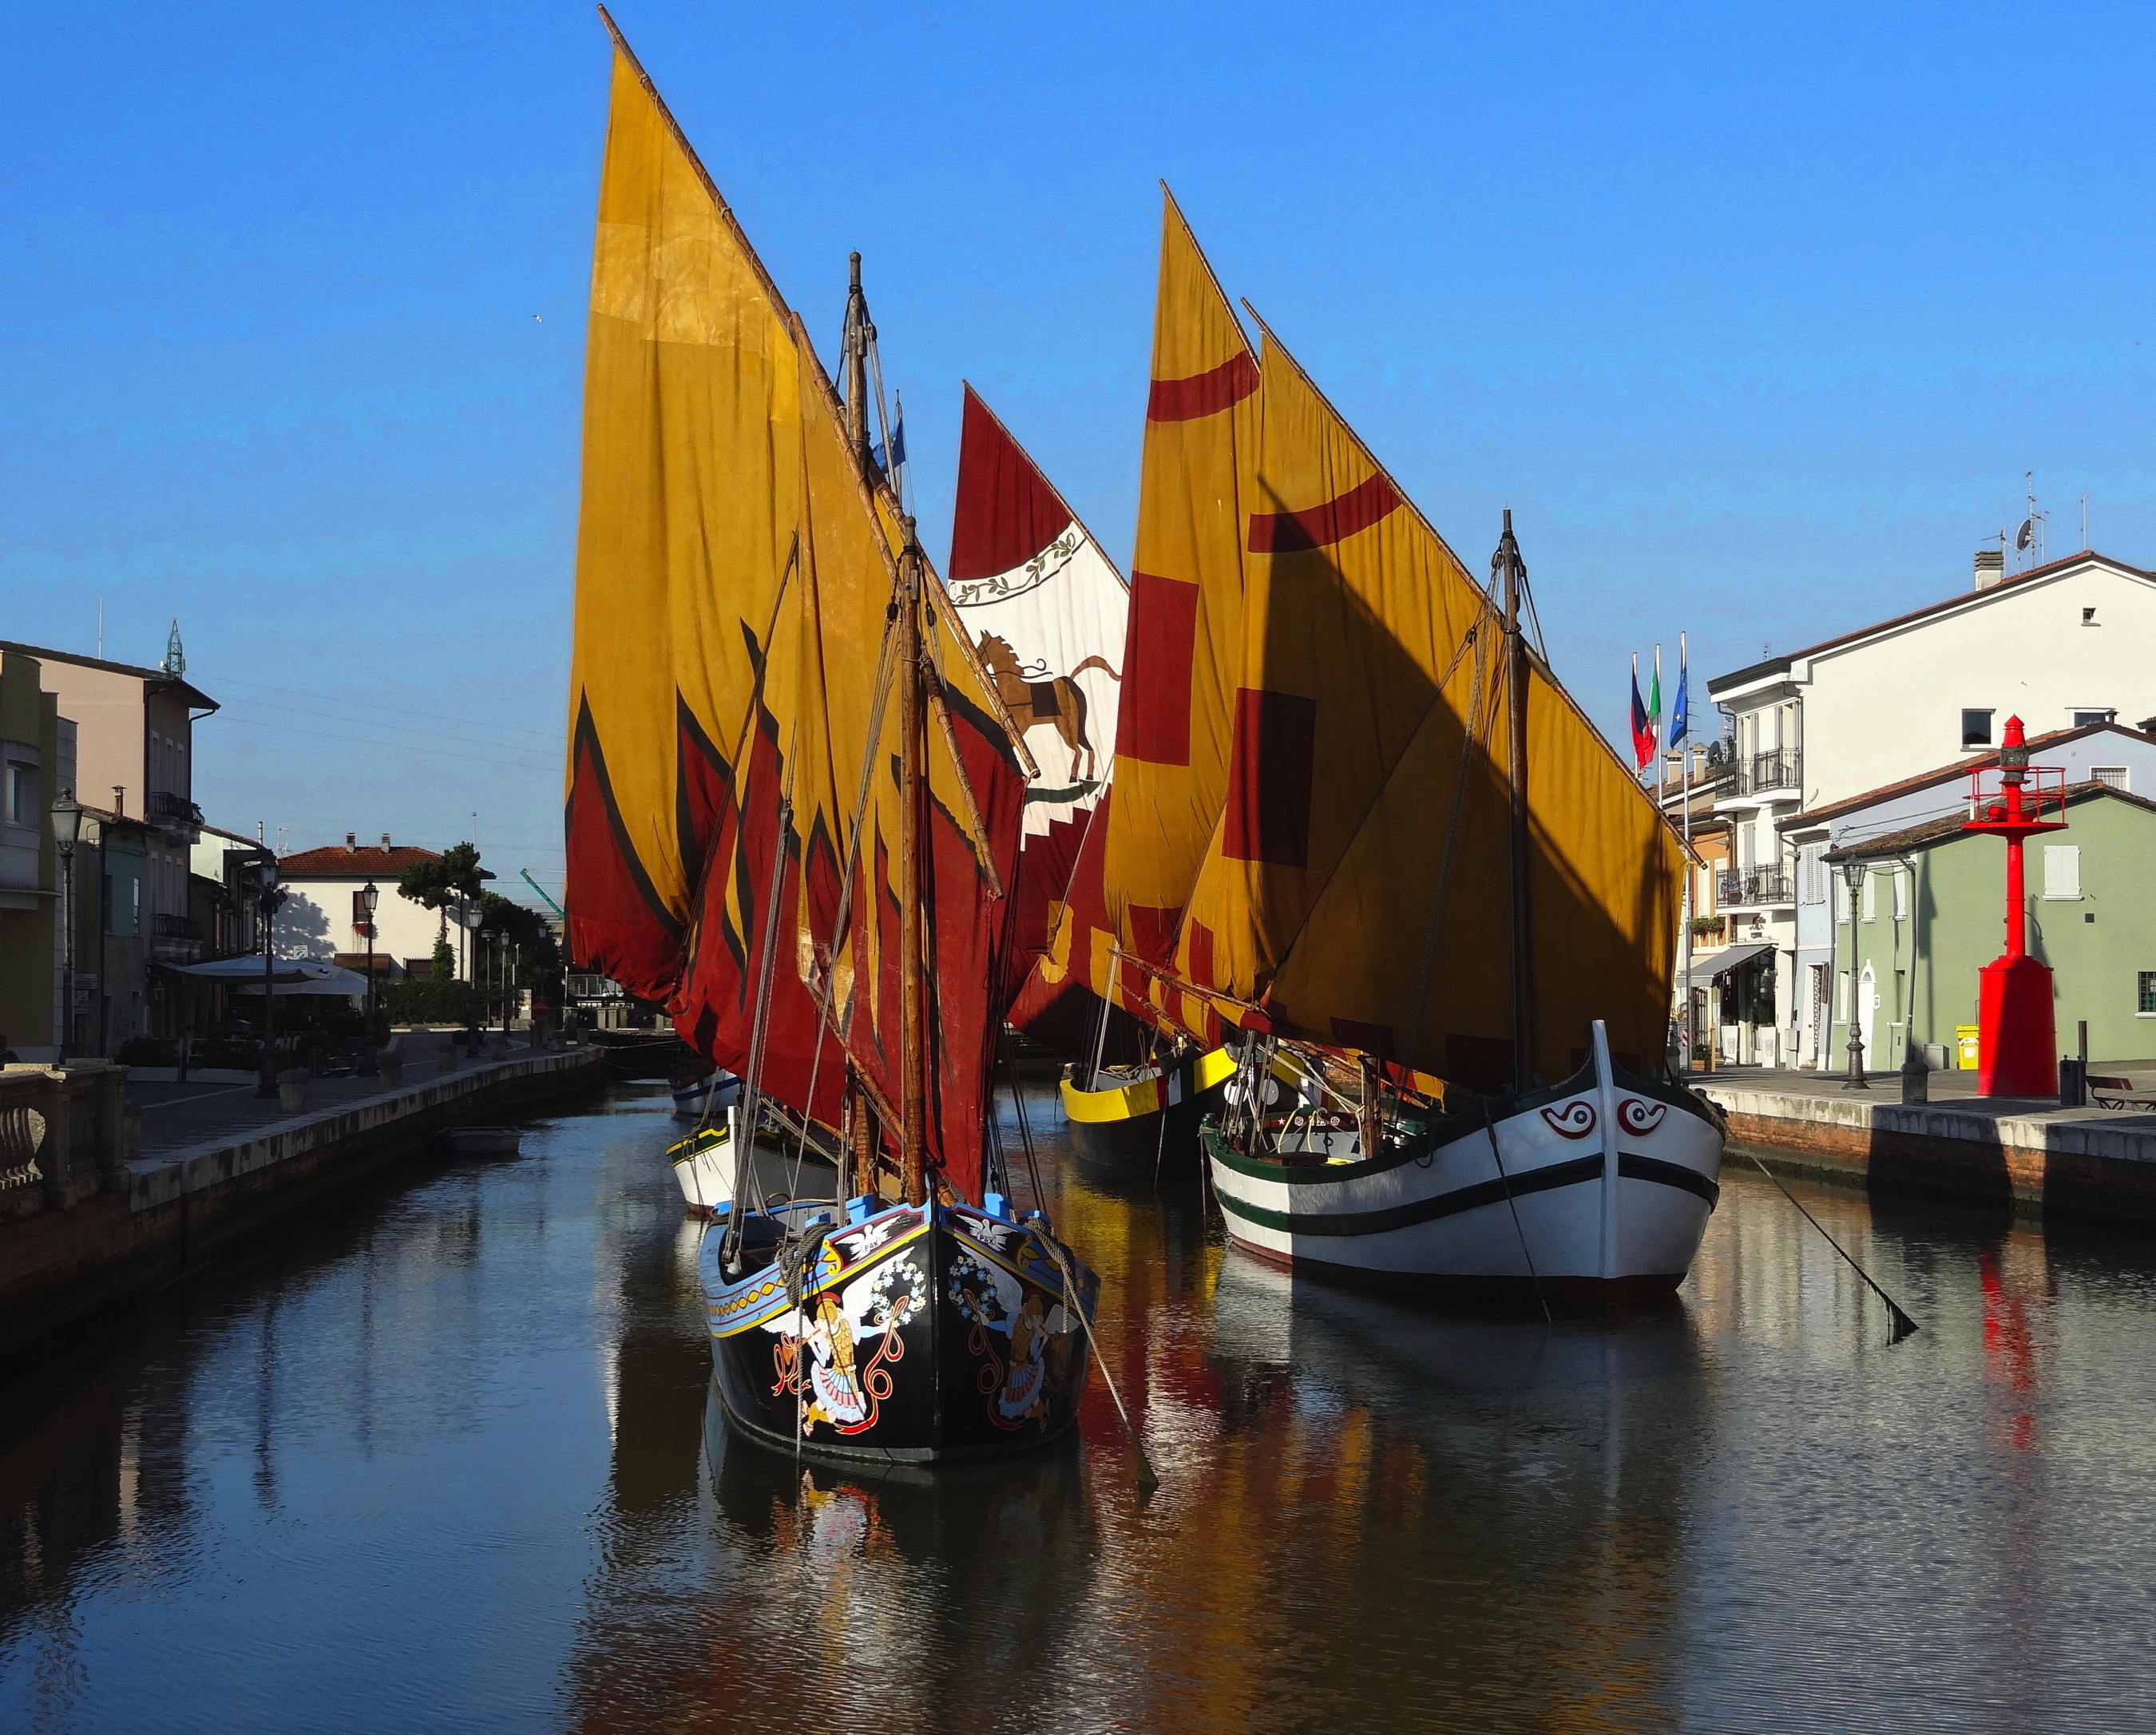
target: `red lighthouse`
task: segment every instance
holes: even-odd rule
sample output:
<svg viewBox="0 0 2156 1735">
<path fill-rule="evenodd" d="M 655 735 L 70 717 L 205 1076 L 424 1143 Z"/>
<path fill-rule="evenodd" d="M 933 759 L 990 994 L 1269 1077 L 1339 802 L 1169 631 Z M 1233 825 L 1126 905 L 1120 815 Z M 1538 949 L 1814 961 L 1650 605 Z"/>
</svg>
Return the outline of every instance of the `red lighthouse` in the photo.
<svg viewBox="0 0 2156 1735">
<path fill-rule="evenodd" d="M 2029 835 L 2065 829 L 2063 769 L 2030 767 L 2023 723 L 2017 716 L 2006 721 L 1999 764 L 1999 789 L 1987 793 L 1982 771 L 1972 773 L 1970 814 L 1964 830 L 1999 834 L 2006 844 L 2005 952 L 1980 972 L 1978 1092 L 1985 1096 L 2049 1096 L 2058 1092 L 2052 971 L 2026 953 L 2023 841 Z"/>
</svg>

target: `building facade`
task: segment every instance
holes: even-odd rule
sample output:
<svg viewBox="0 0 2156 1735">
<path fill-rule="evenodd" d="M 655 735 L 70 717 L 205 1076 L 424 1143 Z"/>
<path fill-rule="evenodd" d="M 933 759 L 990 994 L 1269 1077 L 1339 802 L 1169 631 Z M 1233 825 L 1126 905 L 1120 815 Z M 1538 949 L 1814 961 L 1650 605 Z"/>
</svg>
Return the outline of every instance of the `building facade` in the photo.
<svg viewBox="0 0 2156 1735">
<path fill-rule="evenodd" d="M 64 1019 L 64 918 L 59 854 L 55 845 L 50 810 L 59 793 L 71 780 L 74 724 L 59 715 L 57 696 L 43 686 L 39 663 L 19 653 L 0 649 L 0 1039 L 26 1060 L 50 1060 L 58 1050 Z"/>
<path fill-rule="evenodd" d="M 190 909 L 188 855 L 203 820 L 192 798 L 193 723 L 218 707 L 177 670 L 140 667 L 0 640 L 0 657 L 33 663 L 42 690 L 53 696 L 57 717 L 73 724 L 73 763 L 53 793 L 70 793 L 85 811 L 81 839 L 74 853 L 76 996 L 69 1053 L 108 1056 L 131 1037 L 171 1033 L 177 1029 L 178 1004 L 154 965 L 192 962 L 201 955 L 201 943 Z"/>
<path fill-rule="evenodd" d="M 1819 1042 L 1830 1016 L 1820 1006 L 1825 962 L 1816 937 L 1804 944 L 1800 927 L 1816 935 L 1832 892 L 1822 862 L 1833 839 L 1794 821 L 1931 767 L 1964 771 L 1995 752 L 2007 716 L 2018 714 L 2033 736 L 2151 719 L 2156 710 L 2156 575 L 2089 552 L 2018 574 L 2003 574 L 1996 551 L 1978 555 L 1972 589 L 1935 605 L 1711 680 L 1708 694 L 1724 717 L 1716 812 L 1730 821 L 1732 863 L 1717 879 L 1722 910 L 1755 933 L 1759 951 L 1746 964 L 1756 978 L 1730 1057 L 1772 1065 L 1836 1064 Z"/>
<path fill-rule="evenodd" d="M 425 977 L 429 973 L 434 945 L 444 926 L 442 913 L 401 896 L 396 888 L 405 870 L 438 859 L 438 853 L 411 846 L 393 846 L 389 834 L 382 834 L 379 846 L 357 844 L 356 834 L 348 833 L 345 844 L 294 854 L 280 861 L 280 880 L 290 897 L 278 917 L 280 951 L 300 950 L 364 970 L 370 938 L 357 896 L 371 882 L 378 892 L 371 945 L 379 975 Z M 462 961 L 467 952 L 456 947 L 459 935 L 453 930 L 447 933 L 454 953 Z M 468 978 L 469 963 L 459 962 L 458 974 Z"/>
<path fill-rule="evenodd" d="M 1935 1064 L 1954 1065 L 1958 1033 L 1977 1024 L 1979 972 L 2004 952 L 2005 848 L 1997 836 L 1963 832 L 1958 812 L 1830 850 L 1825 860 L 1838 889 L 1831 902 L 1835 942 L 1828 1032 L 1835 1054 L 1845 1055 L 1853 1021 L 1867 1070 L 1893 1070 L 1913 1050 Z M 2156 896 L 2152 896 L 2149 864 L 2156 861 L 2156 803 L 2093 780 L 2068 788 L 2065 830 L 2041 834 L 2025 845 L 2027 950 L 2054 972 L 2054 1012 L 2060 1052 L 2075 1051 L 2077 1024 L 2087 1021 L 2091 1060 L 2116 1063 L 2156 1056 Z"/>
</svg>

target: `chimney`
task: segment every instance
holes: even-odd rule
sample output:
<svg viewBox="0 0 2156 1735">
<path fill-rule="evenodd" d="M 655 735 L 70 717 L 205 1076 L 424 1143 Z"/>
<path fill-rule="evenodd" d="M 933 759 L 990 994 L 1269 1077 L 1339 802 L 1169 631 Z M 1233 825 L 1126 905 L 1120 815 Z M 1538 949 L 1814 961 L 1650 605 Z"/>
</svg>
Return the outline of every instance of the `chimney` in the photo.
<svg viewBox="0 0 2156 1735">
<path fill-rule="evenodd" d="M 381 836 L 381 848 L 386 852 L 391 850 L 391 834 L 384 832 Z"/>
<path fill-rule="evenodd" d="M 356 848 L 356 833 L 347 832 L 345 846 L 348 852 L 355 851 Z"/>
<path fill-rule="evenodd" d="M 1974 588 L 1981 591 L 1992 588 L 2000 583 L 2004 577 L 2004 549 L 1983 549 L 1976 552 L 1974 557 Z"/>
</svg>

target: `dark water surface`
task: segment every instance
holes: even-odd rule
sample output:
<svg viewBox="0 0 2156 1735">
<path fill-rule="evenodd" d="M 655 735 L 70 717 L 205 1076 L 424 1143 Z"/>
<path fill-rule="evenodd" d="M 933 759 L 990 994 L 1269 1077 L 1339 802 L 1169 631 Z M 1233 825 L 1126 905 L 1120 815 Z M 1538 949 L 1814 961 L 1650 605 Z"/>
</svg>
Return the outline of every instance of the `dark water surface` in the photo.
<svg viewBox="0 0 2156 1735">
<path fill-rule="evenodd" d="M 630 1097 L 533 1129 L 519 1159 L 470 1162 L 339 1203 L 270 1251 L 167 1292 L 0 1395 L 0 1730 L 135 1732 L 857 1728 L 874 1732 L 1743 1729 L 2156 1729 L 2156 1257 L 2151 1242 L 1809 1188 L 1799 1195 L 1926 1327 L 1890 1347 L 1883 1312 L 1767 1182 L 1732 1168 L 1694 1277 L 1667 1312 L 1610 1323 L 1461 1320 L 1303 1286 L 1224 1250 L 1194 1182 L 1121 1196 L 1064 1180 L 1056 1220 L 1109 1282 L 1100 1335 L 1163 1483 L 1142 1507 L 1131 1454 L 1096 1378 L 1081 1447 L 915 1486 L 798 1474 L 791 1461 L 722 1440 L 706 1414 L 708 1355 L 658 1098 Z"/>
</svg>

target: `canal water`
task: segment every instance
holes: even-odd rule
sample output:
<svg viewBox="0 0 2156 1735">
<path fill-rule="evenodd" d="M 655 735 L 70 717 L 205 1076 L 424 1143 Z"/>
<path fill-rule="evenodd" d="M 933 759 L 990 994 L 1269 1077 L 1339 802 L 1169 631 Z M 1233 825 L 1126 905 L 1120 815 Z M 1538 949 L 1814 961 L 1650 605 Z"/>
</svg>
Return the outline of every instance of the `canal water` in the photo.
<svg viewBox="0 0 2156 1735">
<path fill-rule="evenodd" d="M 1666 1311 L 1614 1322 L 1460 1318 L 1288 1282 L 1224 1248 L 1196 1182 L 1114 1193 L 1050 1174 L 1055 1219 L 1108 1283 L 1099 1335 L 1161 1481 L 1149 1501 L 1097 1379 L 1078 1448 L 912 1486 L 817 1473 L 723 1438 L 711 1412 L 692 1249 L 661 1152 L 675 1130 L 656 1096 L 622 1096 L 597 1111 L 535 1125 L 519 1158 L 470 1160 L 324 1206 L 270 1249 L 171 1289 L 0 1394 L 0 1727 L 11 1731 L 868 1730 L 880 1732 L 1757 1729 L 2119 1731 L 2156 1727 L 2156 1259 L 2150 1242 L 1805 1187 L 1798 1195 L 1924 1326 L 1893 1345 L 1884 1312 L 1771 1184 L 1733 1160 L 1695 1275 Z"/>
</svg>

